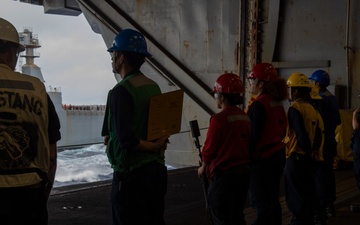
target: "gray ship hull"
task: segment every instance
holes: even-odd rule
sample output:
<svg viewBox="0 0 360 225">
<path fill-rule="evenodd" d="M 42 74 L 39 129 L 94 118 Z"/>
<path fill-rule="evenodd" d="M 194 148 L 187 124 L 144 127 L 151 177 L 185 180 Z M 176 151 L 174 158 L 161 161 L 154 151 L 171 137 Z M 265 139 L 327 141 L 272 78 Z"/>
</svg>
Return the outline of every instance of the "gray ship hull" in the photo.
<svg viewBox="0 0 360 225">
<path fill-rule="evenodd" d="M 61 140 L 57 144 L 59 148 L 74 148 L 94 144 L 102 143 L 103 139 L 101 136 L 101 130 L 105 113 L 105 105 L 66 105 L 62 104 L 61 92 L 54 90 L 48 91 L 48 93 L 54 104 L 61 123 Z"/>
</svg>

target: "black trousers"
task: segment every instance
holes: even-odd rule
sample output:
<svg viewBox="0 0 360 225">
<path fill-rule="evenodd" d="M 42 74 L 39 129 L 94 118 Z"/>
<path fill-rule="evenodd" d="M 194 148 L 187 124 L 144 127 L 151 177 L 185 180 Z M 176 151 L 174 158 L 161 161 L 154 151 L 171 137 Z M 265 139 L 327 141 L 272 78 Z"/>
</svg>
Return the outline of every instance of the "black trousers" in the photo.
<svg viewBox="0 0 360 225">
<path fill-rule="evenodd" d="M 112 212 L 112 225 L 164 225 L 164 199 L 167 189 L 167 169 L 165 165 L 153 162 L 145 165 L 130 172 L 120 173 L 114 172 L 110 199 Z"/>
<path fill-rule="evenodd" d="M 16 188 L 0 188 L 0 225 L 22 225 L 26 224 L 47 225 L 48 223 L 47 201 L 45 196 L 44 187 L 34 188 L 25 188 L 20 187 Z"/>
<path fill-rule="evenodd" d="M 314 217 L 317 200 L 316 196 L 315 181 L 316 166 L 312 160 L 304 156 L 299 154 L 293 153 L 286 161 L 284 172 L 285 183 L 286 201 L 288 208 L 292 215 L 291 225 L 309 225 L 314 224 Z"/>
<path fill-rule="evenodd" d="M 319 168 L 317 172 L 316 179 L 316 185 L 318 198 L 320 199 L 321 206 L 325 209 L 326 206 L 332 206 L 336 199 L 336 184 L 333 166 L 334 162 L 334 157 L 336 156 L 337 148 L 337 143 L 335 139 L 329 139 L 325 139 L 323 148 L 324 150 L 323 154 L 324 156 L 324 161 L 319 164 Z"/>
<path fill-rule="evenodd" d="M 211 212 L 214 225 L 246 225 L 245 216 L 243 212 L 245 203 L 247 198 L 250 176 L 249 177 L 250 170 L 249 165 L 241 165 L 240 167 L 227 170 L 228 171 L 217 171 L 214 176 L 211 180 L 208 191 L 208 196 L 209 208 Z"/>
<path fill-rule="evenodd" d="M 282 225 L 282 210 L 279 198 L 280 198 L 280 181 L 283 174 L 285 163 L 285 149 L 282 149 L 273 154 L 271 157 L 258 161 L 252 163 L 251 168 L 250 188 L 249 189 L 251 205 L 256 211 L 256 220 L 251 224 L 256 225 Z"/>
</svg>

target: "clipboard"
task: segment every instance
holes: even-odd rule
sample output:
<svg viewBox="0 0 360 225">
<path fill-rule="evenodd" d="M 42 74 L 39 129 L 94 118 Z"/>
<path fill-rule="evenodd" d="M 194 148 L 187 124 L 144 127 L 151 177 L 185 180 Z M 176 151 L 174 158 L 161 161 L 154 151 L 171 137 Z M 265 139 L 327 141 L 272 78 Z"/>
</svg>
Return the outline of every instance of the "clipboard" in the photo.
<svg viewBox="0 0 360 225">
<path fill-rule="evenodd" d="M 147 140 L 150 141 L 157 139 L 165 135 L 179 133 L 181 126 L 181 122 L 183 103 L 183 97 L 184 93 L 182 89 L 150 97 L 150 101 L 148 119 L 148 127 Z"/>
</svg>

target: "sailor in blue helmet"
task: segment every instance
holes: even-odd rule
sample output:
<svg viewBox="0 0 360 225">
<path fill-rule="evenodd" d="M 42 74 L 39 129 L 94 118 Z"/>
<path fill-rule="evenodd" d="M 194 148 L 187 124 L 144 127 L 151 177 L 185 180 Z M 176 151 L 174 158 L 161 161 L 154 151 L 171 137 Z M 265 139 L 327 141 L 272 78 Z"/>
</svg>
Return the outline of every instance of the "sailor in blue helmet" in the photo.
<svg viewBox="0 0 360 225">
<path fill-rule="evenodd" d="M 327 88 L 330 83 L 330 79 L 329 75 L 326 71 L 322 70 L 316 70 L 309 78 L 312 82 L 319 89 L 319 94 L 322 98 L 324 108 L 323 112 L 320 112 L 324 123 L 324 127 L 325 139 L 323 149 L 323 154 L 324 160 L 321 164 L 317 174 L 317 192 L 320 199 L 321 204 L 324 211 L 328 217 L 334 217 L 336 214 L 334 206 L 334 203 L 336 199 L 336 186 L 334 173 L 333 168 L 334 158 L 337 154 L 337 143 L 335 139 L 335 129 L 341 122 L 339 111 L 339 107 L 337 101 L 335 97 Z"/>
<path fill-rule="evenodd" d="M 145 62 L 145 57 L 152 56 L 147 50 L 146 40 L 143 35 L 137 31 L 130 29 L 125 29 L 116 36 L 112 45 L 108 50 L 112 55 L 112 62 L 113 72 L 120 74 L 122 79 L 108 94 L 106 114 L 102 131 L 107 146 L 106 150 L 109 162 L 114 169 L 111 196 L 112 225 L 135 225 L 139 224 L 164 225 L 164 198 L 167 186 L 167 170 L 164 159 L 164 152 L 167 146 L 169 136 L 165 136 L 153 142 L 147 141 L 147 131 L 149 104 L 150 97 L 161 94 L 159 86 L 152 80 L 146 77 L 140 70 L 141 65 Z"/>
</svg>

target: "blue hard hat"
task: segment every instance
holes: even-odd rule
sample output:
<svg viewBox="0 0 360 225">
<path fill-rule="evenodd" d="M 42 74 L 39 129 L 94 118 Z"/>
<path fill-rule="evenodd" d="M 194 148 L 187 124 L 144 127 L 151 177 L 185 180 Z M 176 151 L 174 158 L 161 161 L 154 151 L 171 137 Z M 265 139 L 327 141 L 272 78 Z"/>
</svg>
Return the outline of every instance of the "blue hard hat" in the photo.
<svg viewBox="0 0 360 225">
<path fill-rule="evenodd" d="M 314 72 L 309 79 L 310 80 L 315 80 L 313 81 L 318 82 L 325 87 L 327 87 L 330 83 L 330 79 L 329 75 L 326 71 L 322 70 L 318 70 Z"/>
<path fill-rule="evenodd" d="M 151 56 L 151 55 L 147 50 L 147 46 L 146 41 L 143 35 L 139 32 L 135 30 L 131 29 L 125 29 L 120 32 L 117 35 L 114 39 L 114 40 L 111 47 L 106 51 L 110 52 L 117 51 L 121 51 L 132 52 L 142 54 L 147 57 Z"/>
</svg>

